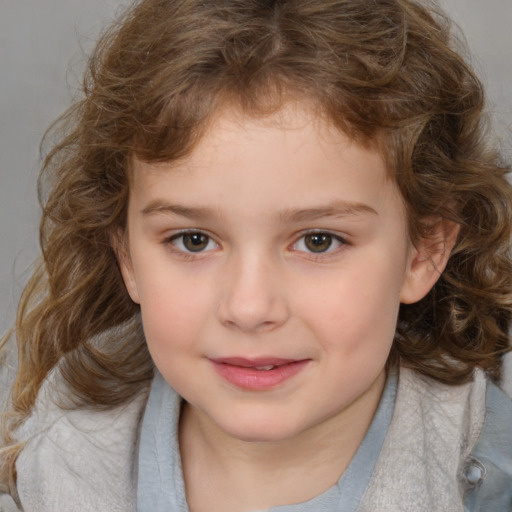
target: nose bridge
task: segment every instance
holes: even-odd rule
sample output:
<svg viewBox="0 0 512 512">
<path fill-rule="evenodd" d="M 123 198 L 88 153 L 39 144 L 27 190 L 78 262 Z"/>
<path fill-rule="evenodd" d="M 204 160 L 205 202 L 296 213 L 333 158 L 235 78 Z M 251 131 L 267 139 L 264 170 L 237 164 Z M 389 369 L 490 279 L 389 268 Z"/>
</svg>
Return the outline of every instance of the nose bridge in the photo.
<svg viewBox="0 0 512 512">
<path fill-rule="evenodd" d="M 286 290 L 283 284 L 283 273 L 279 263 L 279 258 L 268 254 L 261 248 L 254 248 L 233 253 L 226 263 L 225 272 L 223 278 L 223 292 L 219 309 L 220 320 L 226 325 L 245 331 L 268 330 L 276 327 L 284 322 L 288 315 L 288 310 L 286 296 Z"/>
</svg>

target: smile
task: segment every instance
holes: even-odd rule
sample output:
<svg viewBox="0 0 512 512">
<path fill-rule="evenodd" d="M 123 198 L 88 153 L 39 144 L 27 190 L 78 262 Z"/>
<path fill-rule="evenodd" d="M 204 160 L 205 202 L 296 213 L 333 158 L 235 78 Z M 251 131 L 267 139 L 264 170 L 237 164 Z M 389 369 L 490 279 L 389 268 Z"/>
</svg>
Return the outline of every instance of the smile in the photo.
<svg viewBox="0 0 512 512">
<path fill-rule="evenodd" d="M 226 381 L 238 388 L 253 391 L 264 391 L 278 386 L 298 374 L 306 367 L 310 360 L 306 359 L 302 360 L 271 358 L 248 359 L 235 357 L 236 358 L 226 358 L 210 359 L 216 372 Z"/>
</svg>

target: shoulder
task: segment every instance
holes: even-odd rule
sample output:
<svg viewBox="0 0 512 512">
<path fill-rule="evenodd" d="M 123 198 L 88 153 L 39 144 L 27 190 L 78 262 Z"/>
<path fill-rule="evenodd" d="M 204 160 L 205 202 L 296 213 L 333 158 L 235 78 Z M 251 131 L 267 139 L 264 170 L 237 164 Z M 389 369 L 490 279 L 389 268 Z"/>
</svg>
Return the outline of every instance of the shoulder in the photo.
<svg viewBox="0 0 512 512">
<path fill-rule="evenodd" d="M 504 391 L 487 379 L 482 371 L 476 370 L 472 381 L 462 386 L 445 386 L 427 379 L 419 379 L 409 374 L 409 386 L 413 381 L 415 389 L 420 389 L 419 396 L 431 407 L 444 407 L 438 402 L 445 402 L 448 406 L 444 414 L 437 416 L 437 431 L 441 425 L 443 435 L 449 429 L 448 424 L 452 424 L 458 410 L 463 413 L 459 416 L 459 444 L 461 448 L 458 472 L 458 480 L 466 512 L 512 511 L 512 400 Z M 431 395 L 435 396 L 435 405 L 427 397 Z M 454 401 L 460 403 L 454 408 Z M 430 429 L 431 425 L 425 424 L 426 428 Z"/>
<path fill-rule="evenodd" d="M 503 391 L 490 382 L 487 387 L 486 395 L 485 418 L 478 440 L 467 461 L 464 471 L 466 485 L 465 502 L 465 510 L 469 512 L 484 511 L 512 510 L 512 401 Z"/>
<path fill-rule="evenodd" d="M 11 337 L 7 339 L 3 346 L 0 347 L 0 409 L 3 411 L 8 401 L 12 385 L 15 377 L 17 365 L 17 349 L 13 335 Z"/>
<path fill-rule="evenodd" d="M 53 381 L 51 386 L 44 386 L 31 416 L 19 431 L 19 439 L 26 443 L 17 460 L 16 466 L 18 494 L 26 512 L 37 511 L 74 510 L 82 512 L 119 511 L 135 510 L 136 459 L 140 425 L 147 397 L 148 390 L 144 389 L 128 404 L 110 410 L 76 409 L 62 409 L 55 403 L 51 390 L 56 386 Z"/>
<path fill-rule="evenodd" d="M 361 510 L 378 510 L 382 512 L 405 510 L 409 512 L 424 511 L 427 503 L 429 512 L 443 512 L 447 510 L 462 510 L 468 483 L 470 463 L 474 456 L 474 451 L 482 437 L 488 416 L 487 405 L 490 386 L 482 371 L 476 371 L 471 382 L 454 386 L 446 385 L 401 367 L 395 406 L 392 421 L 363 503 Z M 501 509 L 487 508 L 488 512 Z"/>
</svg>

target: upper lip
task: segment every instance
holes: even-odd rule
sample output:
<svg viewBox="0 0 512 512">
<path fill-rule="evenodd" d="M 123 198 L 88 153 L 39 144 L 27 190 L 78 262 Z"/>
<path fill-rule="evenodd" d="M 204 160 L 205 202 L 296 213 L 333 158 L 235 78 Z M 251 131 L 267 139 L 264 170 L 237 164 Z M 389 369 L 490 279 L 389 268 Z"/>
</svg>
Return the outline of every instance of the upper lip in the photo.
<svg viewBox="0 0 512 512">
<path fill-rule="evenodd" d="M 211 358 L 210 360 L 215 363 L 250 368 L 254 367 L 275 366 L 280 366 L 301 361 L 301 359 L 293 359 L 274 357 L 261 357 L 255 358 L 233 357 L 222 357 L 220 358 Z"/>
</svg>

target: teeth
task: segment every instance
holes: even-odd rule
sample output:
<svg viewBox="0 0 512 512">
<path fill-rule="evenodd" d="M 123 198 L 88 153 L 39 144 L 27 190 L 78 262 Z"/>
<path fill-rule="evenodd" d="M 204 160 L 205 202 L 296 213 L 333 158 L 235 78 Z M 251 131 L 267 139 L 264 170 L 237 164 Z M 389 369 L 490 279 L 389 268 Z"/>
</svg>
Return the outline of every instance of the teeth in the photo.
<svg viewBox="0 0 512 512">
<path fill-rule="evenodd" d="M 276 366 L 272 365 L 265 365 L 267 366 L 263 366 L 255 367 L 256 371 L 257 370 L 267 371 L 272 369 Z"/>
</svg>

